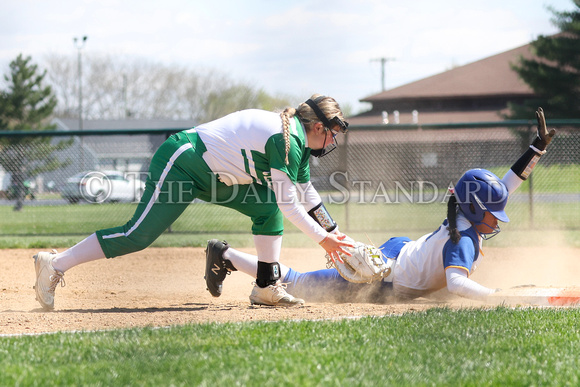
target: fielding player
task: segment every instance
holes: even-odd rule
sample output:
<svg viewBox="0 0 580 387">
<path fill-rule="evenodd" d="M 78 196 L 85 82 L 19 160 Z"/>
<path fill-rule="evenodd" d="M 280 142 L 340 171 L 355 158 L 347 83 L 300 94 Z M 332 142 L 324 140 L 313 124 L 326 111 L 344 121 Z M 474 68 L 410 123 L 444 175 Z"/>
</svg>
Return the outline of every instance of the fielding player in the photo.
<svg viewBox="0 0 580 387">
<path fill-rule="evenodd" d="M 540 107 L 536 114 L 538 119 L 538 135 L 529 148 L 511 168 L 501 180 L 491 172 L 481 169 L 468 170 L 459 180 L 448 200 L 447 218 L 437 230 L 414 241 L 404 237 L 391 238 L 380 247 L 383 260 L 391 267 L 391 272 L 386 278 L 370 284 L 352 283 L 341 277 L 336 269 L 330 269 L 300 273 L 281 264 L 282 282 L 286 284 L 289 292 L 310 301 L 341 302 L 387 302 L 394 299 L 412 299 L 445 288 L 451 293 L 471 299 L 484 299 L 497 290 L 485 287 L 468 278 L 481 261 L 482 241 L 496 235 L 501 231 L 497 221 L 508 222 L 509 218 L 504 211 L 509 195 L 514 192 L 529 175 L 555 134 L 555 130 L 547 131 L 543 112 Z M 256 257 L 228 248 L 223 255 L 224 266 L 231 270 L 239 270 L 253 276 L 256 272 Z"/>
<path fill-rule="evenodd" d="M 175 221 L 195 198 L 234 209 L 250 217 L 258 259 L 257 264 L 256 285 L 251 294 L 252 303 L 260 304 L 290 306 L 304 304 L 302 300 L 287 293 L 281 284 L 279 260 L 283 230 L 283 216 L 287 218 L 334 257 L 338 257 L 351 243 L 347 242 L 326 210 L 319 195 L 310 182 L 309 155 L 321 157 L 335 148 L 335 139 L 339 132 L 347 133 L 348 127 L 338 104 L 333 98 L 316 94 L 296 108 L 286 108 L 281 114 L 254 109 L 239 111 L 219 119 L 173 135 L 157 151 L 151 161 L 145 192 L 131 220 L 123 226 L 100 230 L 63 253 L 41 252 L 35 255 L 36 285 L 36 297 L 44 309 L 50 310 L 54 308 L 55 287 L 60 283 L 64 286 L 63 276 L 66 271 L 79 264 L 103 258 L 113 258 L 146 248 Z M 224 247 L 219 243 L 208 244 L 207 259 L 210 264 L 219 258 Z M 215 277 L 207 277 L 208 287 L 215 297 L 221 295 L 221 284 Z"/>
</svg>

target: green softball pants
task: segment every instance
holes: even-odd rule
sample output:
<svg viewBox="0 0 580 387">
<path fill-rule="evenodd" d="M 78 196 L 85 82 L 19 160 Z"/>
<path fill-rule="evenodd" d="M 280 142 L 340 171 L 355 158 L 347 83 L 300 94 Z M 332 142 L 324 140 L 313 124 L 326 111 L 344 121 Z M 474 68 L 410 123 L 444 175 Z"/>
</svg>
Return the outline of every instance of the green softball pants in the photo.
<svg viewBox="0 0 580 387">
<path fill-rule="evenodd" d="M 96 234 L 106 257 L 111 258 L 144 249 L 157 239 L 185 210 L 192 201 L 196 198 L 233 209 L 251 218 L 252 224 L 252 234 L 257 235 L 283 235 L 283 217 L 277 205 L 274 193 L 270 188 L 257 183 L 229 186 L 219 181 L 218 176 L 212 172 L 201 156 L 207 149 L 196 132 L 191 130 L 181 132 L 173 135 L 163 143 L 152 158 L 144 193 L 133 216 L 125 225 L 96 231 Z"/>
</svg>

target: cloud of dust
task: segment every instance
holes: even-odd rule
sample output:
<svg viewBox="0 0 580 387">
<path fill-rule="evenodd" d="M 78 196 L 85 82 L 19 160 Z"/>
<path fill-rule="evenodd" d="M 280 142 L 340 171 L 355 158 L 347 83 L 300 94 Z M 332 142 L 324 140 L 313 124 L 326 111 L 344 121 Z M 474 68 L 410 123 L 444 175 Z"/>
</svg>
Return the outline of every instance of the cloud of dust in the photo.
<svg viewBox="0 0 580 387">
<path fill-rule="evenodd" d="M 546 246 L 491 248 L 484 248 L 484 258 L 471 278 L 485 287 L 507 289 L 514 286 L 531 285 L 543 287 L 563 287 L 580 286 L 580 248 L 567 247 L 562 243 L 553 240 Z"/>
</svg>

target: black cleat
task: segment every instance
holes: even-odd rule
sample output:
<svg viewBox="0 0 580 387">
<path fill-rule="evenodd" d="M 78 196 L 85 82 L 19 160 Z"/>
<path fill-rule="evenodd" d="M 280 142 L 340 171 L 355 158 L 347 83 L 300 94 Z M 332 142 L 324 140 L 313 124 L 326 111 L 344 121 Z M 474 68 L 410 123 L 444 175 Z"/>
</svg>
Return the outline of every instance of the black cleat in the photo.
<svg viewBox="0 0 580 387">
<path fill-rule="evenodd" d="M 206 249 L 206 263 L 204 280 L 205 278 L 208 291 L 215 297 L 221 296 L 223 282 L 226 276 L 230 274 L 233 271 L 237 271 L 230 261 L 223 259 L 223 253 L 229 248 L 229 244 L 225 241 L 221 241 L 217 239 L 213 239 L 208 241 Z"/>
</svg>

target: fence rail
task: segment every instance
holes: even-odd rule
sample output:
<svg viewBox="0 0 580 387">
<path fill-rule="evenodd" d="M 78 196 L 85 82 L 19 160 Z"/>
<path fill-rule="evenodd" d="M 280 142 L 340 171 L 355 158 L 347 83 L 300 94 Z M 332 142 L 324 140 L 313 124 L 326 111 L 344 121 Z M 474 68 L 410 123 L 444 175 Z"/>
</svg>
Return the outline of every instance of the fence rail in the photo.
<svg viewBox="0 0 580 387">
<path fill-rule="evenodd" d="M 501 177 L 528 146 L 535 133 L 535 121 L 519 120 L 514 121 L 417 125 L 413 124 L 353 126 L 347 135 L 340 138 L 339 149 L 324 158 L 311 160 L 311 179 L 342 229 L 352 231 L 430 230 L 445 217 L 445 201 L 448 189 L 466 170 L 478 167 L 490 169 Z M 87 234 L 101 228 L 123 224 L 131 216 L 143 187 L 149 162 L 155 151 L 168 136 L 186 128 L 136 129 L 126 130 L 95 130 L 12 132 L 0 131 L 0 232 L 6 235 Z M 512 221 L 509 226 L 513 229 L 535 227 L 580 229 L 580 120 L 550 120 L 549 126 L 558 128 L 558 134 L 532 175 L 510 199 L 507 211 Z M 192 233 L 221 232 L 247 232 L 250 220 L 230 210 L 196 201 L 172 227 L 172 231 Z M 102 200 L 81 194 L 82 177 L 91 171 L 109 172 L 114 194 Z M 49 218 L 59 220 L 48 226 L 42 221 Z M 22 211 L 12 211 L 20 205 L 24 205 Z M 289 224 L 288 231 L 297 231 Z"/>
<path fill-rule="evenodd" d="M 350 126 L 351 130 L 360 131 L 379 131 L 402 130 L 439 129 L 466 129 L 489 128 L 503 127 L 507 128 L 522 127 L 531 127 L 536 125 L 536 121 L 528 120 L 504 120 L 506 121 L 484 122 L 450 123 L 416 124 L 399 124 L 377 125 L 356 125 Z M 100 136 L 112 135 L 161 134 L 169 135 L 190 128 L 175 127 L 177 128 L 162 128 L 146 129 L 138 128 L 116 129 L 98 129 L 39 131 L 0 131 L 0 138 L 16 137 L 59 137 L 95 135 Z M 557 128 L 562 127 L 580 128 L 580 119 L 558 119 L 549 121 L 549 127 Z"/>
</svg>

